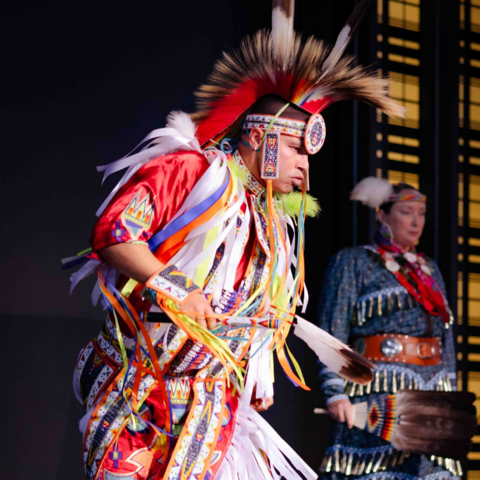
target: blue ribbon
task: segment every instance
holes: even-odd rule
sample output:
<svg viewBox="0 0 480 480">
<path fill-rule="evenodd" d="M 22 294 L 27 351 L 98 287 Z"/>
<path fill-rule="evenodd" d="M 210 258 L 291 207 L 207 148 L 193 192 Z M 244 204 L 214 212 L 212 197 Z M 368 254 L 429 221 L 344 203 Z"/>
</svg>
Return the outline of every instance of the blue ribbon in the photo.
<svg viewBox="0 0 480 480">
<path fill-rule="evenodd" d="M 224 193 L 230 181 L 230 173 L 228 170 L 228 178 L 216 192 L 191 209 L 186 212 L 168 225 L 167 227 L 156 234 L 148 241 L 149 248 L 153 253 L 159 248 L 161 244 L 191 222 L 208 210 Z"/>
</svg>

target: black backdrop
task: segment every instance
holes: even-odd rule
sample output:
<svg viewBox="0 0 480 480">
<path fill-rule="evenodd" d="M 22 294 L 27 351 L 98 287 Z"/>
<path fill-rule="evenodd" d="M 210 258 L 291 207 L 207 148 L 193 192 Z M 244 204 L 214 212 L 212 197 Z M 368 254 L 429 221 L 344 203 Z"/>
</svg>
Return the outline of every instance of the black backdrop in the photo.
<svg viewBox="0 0 480 480">
<path fill-rule="evenodd" d="M 83 412 L 73 395 L 70 383 L 78 350 L 101 329 L 104 312 L 91 306 L 89 299 L 94 279 L 85 280 L 70 297 L 68 275 L 60 270 L 60 259 L 87 248 L 89 234 L 95 220 L 95 212 L 119 177 L 110 180 L 103 186 L 94 166 L 108 163 L 126 154 L 151 130 L 164 126 L 165 116 L 173 109 L 194 111 L 193 91 L 203 82 L 222 50 L 237 47 L 242 36 L 270 25 L 271 0 L 190 0 L 183 2 L 106 2 L 16 1 L 8 0 L 3 3 L 0 34 L 2 38 L 1 167 L 2 222 L 0 275 L 1 289 L 0 317 L 3 335 L 0 362 L 2 421 L 0 429 L 0 479 L 82 479 L 81 438 L 76 425 Z M 332 253 L 351 242 L 351 211 L 346 194 L 351 186 L 351 158 L 352 106 L 346 103 L 332 106 L 325 113 L 328 132 L 325 148 L 311 160 L 312 193 L 318 197 L 324 210 L 320 218 L 307 223 L 307 281 L 311 297 L 307 317 L 315 322 L 317 299 L 324 269 Z M 311 413 L 321 401 L 316 383 L 315 360 L 302 344 L 292 339 L 291 346 L 313 391 L 306 393 L 295 387 L 277 370 L 275 404 L 265 416 L 282 436 L 316 469 L 324 447 L 326 420 Z M 351 11 L 354 1 L 296 0 L 296 30 L 332 41 Z"/>
</svg>

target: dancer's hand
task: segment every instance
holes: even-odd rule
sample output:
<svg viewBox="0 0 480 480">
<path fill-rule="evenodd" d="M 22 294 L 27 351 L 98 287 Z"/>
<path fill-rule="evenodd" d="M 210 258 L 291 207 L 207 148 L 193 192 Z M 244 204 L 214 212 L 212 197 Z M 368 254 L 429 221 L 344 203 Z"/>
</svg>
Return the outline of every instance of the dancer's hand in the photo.
<svg viewBox="0 0 480 480">
<path fill-rule="evenodd" d="M 262 399 L 252 398 L 250 406 L 255 410 L 255 411 L 260 412 L 268 410 L 268 408 L 272 406 L 274 402 L 272 397 L 268 397 L 265 399 L 265 403 L 263 406 L 263 402 Z"/>
<path fill-rule="evenodd" d="M 250 405 L 255 411 L 259 412 L 266 411 L 269 407 L 273 405 L 274 401 L 273 402 L 273 397 L 269 397 L 265 398 L 265 402 L 264 403 L 262 399 L 256 397 L 257 387 L 256 385 L 255 385 L 252 392 L 252 396 Z"/>
<path fill-rule="evenodd" d="M 352 428 L 353 424 L 354 416 L 354 412 L 353 407 L 349 399 L 340 399 L 329 404 L 327 408 L 329 413 L 334 420 L 338 422 L 347 422 L 349 428 Z"/>
<path fill-rule="evenodd" d="M 103 248 L 98 252 L 102 259 L 118 271 L 144 285 L 154 273 L 165 267 L 150 251 L 148 247 L 142 244 L 120 243 Z M 180 312 L 191 312 L 196 314 L 191 316 L 197 323 L 205 328 L 211 329 L 215 328 L 216 320 L 212 319 L 205 320 L 205 315 L 215 315 L 209 303 L 200 293 L 196 293 L 189 296 L 179 308 Z"/>
<path fill-rule="evenodd" d="M 179 307 L 179 312 L 195 313 L 195 316 L 189 315 L 201 326 L 210 330 L 214 328 L 216 324 L 216 319 L 212 318 L 205 319 L 205 315 L 214 315 L 214 312 L 211 306 L 205 298 L 201 293 L 196 293 L 188 296 L 184 301 Z"/>
</svg>

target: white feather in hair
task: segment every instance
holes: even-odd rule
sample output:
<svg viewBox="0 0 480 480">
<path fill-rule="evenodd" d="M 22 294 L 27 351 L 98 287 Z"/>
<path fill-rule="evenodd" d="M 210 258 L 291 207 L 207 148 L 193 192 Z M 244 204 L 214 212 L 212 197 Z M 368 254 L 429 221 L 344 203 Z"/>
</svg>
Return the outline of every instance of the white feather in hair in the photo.
<svg viewBox="0 0 480 480">
<path fill-rule="evenodd" d="M 190 115 L 184 112 L 180 111 L 172 111 L 167 117 L 167 128 L 173 128 L 175 129 L 184 136 L 188 138 L 194 138 L 196 131 L 197 127 L 193 121 Z"/>
<path fill-rule="evenodd" d="M 393 187 L 386 179 L 374 177 L 366 177 L 357 184 L 350 195 L 350 199 L 359 201 L 368 207 L 375 208 L 385 203 L 394 192 Z"/>
</svg>

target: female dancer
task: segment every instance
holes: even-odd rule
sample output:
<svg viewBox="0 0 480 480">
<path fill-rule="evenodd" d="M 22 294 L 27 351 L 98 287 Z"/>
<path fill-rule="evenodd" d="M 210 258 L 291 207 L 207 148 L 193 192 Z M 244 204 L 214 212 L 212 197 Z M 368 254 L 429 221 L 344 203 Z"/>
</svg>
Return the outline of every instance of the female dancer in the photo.
<svg viewBox="0 0 480 480">
<path fill-rule="evenodd" d="M 321 367 L 320 380 L 329 413 L 336 422 L 322 467 L 326 478 L 334 480 L 348 477 L 367 479 L 443 480 L 455 478 L 460 472 L 459 462 L 396 451 L 384 438 L 354 427 L 352 403 L 378 399 L 379 412 L 386 394 L 402 389 L 456 391 L 455 354 L 451 324 L 452 316 L 446 300 L 444 283 L 437 264 L 414 249 L 425 225 L 426 196 L 407 184 L 390 185 L 385 179 L 365 178 L 352 192 L 351 198 L 377 210 L 378 230 L 371 245 L 343 249 L 334 256 L 327 271 L 321 297 L 319 316 L 319 325 L 339 339 L 352 345 L 363 355 L 377 364 L 374 382 L 365 388 L 346 383 L 329 369 Z"/>
</svg>

